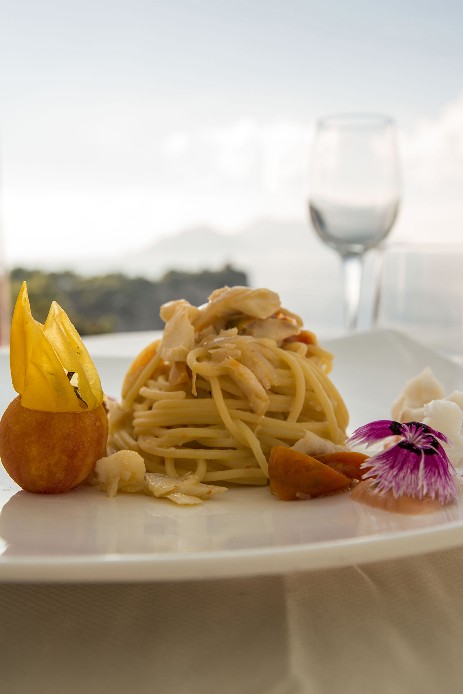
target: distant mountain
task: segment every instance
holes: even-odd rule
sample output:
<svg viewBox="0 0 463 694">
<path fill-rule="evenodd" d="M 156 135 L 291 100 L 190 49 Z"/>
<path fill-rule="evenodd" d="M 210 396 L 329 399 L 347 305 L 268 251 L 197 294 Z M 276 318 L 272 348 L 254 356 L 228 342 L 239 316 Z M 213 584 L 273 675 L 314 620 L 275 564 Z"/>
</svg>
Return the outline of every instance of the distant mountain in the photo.
<svg viewBox="0 0 463 694">
<path fill-rule="evenodd" d="M 233 234 L 224 234 L 208 227 L 195 227 L 161 239 L 149 246 L 126 253 L 123 258 L 117 257 L 109 257 L 105 259 L 105 266 L 116 270 L 122 267 L 127 273 L 153 277 L 173 268 L 196 270 L 221 267 L 225 263 L 231 263 L 240 267 L 251 273 L 270 259 L 274 262 L 295 262 L 301 257 L 301 253 L 308 258 L 313 253 L 325 250 L 310 231 L 307 224 L 299 222 L 282 222 L 261 220 Z"/>
<path fill-rule="evenodd" d="M 183 230 L 172 236 L 163 237 L 151 245 L 142 250 L 143 254 L 148 253 L 153 253 L 157 256 L 162 256 L 175 257 L 179 255 L 179 248 L 183 252 L 181 253 L 190 256 L 196 256 L 204 254 L 205 249 L 209 253 L 223 253 L 225 239 L 228 246 L 232 249 L 234 245 L 234 240 L 238 235 L 231 235 L 225 236 L 211 228 L 207 227 L 195 227 Z M 139 251 L 129 255 L 133 255 L 135 261 L 139 262 Z"/>
</svg>

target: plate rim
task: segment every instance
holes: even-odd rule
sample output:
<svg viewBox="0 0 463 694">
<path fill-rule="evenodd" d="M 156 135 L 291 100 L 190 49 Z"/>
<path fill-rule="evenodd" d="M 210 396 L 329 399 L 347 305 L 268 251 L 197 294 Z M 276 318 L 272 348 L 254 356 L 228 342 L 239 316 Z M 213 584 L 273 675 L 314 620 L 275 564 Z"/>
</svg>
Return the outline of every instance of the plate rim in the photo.
<svg viewBox="0 0 463 694">
<path fill-rule="evenodd" d="M 0 557 L 0 583 L 12 582 L 25 583 L 48 582 L 154 582 L 171 581 L 186 582 L 191 580 L 244 578 L 253 576 L 276 575 L 332 569 L 398 559 L 415 557 L 429 552 L 442 551 L 463 545 L 463 519 L 431 527 L 297 545 L 293 544 L 281 547 L 189 552 L 172 554 L 162 553 L 123 555 L 123 559 L 116 553 L 57 558 L 51 555 L 34 558 Z M 277 560 L 289 559 L 289 566 Z"/>
</svg>

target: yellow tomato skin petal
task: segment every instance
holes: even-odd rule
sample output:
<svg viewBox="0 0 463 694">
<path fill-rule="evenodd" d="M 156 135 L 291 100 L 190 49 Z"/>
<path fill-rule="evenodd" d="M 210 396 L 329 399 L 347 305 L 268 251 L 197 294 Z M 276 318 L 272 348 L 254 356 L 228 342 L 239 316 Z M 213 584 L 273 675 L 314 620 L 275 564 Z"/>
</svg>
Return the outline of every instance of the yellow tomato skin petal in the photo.
<svg viewBox="0 0 463 694">
<path fill-rule="evenodd" d="M 50 412 L 80 412 L 83 408 L 80 404 L 66 373 L 48 340 L 42 333 L 36 341 L 30 355 L 26 370 L 26 380 L 24 388 L 21 394 L 21 403 L 25 408 Z"/>
<path fill-rule="evenodd" d="M 62 365 L 67 372 L 73 372 L 78 374 L 78 388 L 80 396 L 90 410 L 98 407 L 102 402 L 104 397 L 99 376 L 91 358 L 78 333 L 65 312 L 57 303 L 53 302 L 48 316 L 44 326 L 44 334 L 51 344 L 58 355 Z"/>
<path fill-rule="evenodd" d="M 13 387 L 17 393 L 21 393 L 24 389 L 26 377 L 26 369 L 29 359 L 28 349 L 35 340 L 35 336 L 39 334 L 42 328 L 41 324 L 34 320 L 31 314 L 26 282 L 23 282 L 15 304 L 12 320 L 10 335 L 10 368 Z"/>
<path fill-rule="evenodd" d="M 17 299 L 13 316 L 10 343 L 10 364 L 13 387 L 21 396 L 22 405 L 28 409 L 50 412 L 78 412 L 95 409 L 103 402 L 104 396 L 97 371 L 79 335 L 66 314 L 54 301 L 44 326 L 32 317 L 26 284 L 24 281 Z M 77 375 L 71 385 L 67 372 L 72 372 Z M 78 385 L 78 396 L 75 390 L 76 380 Z"/>
</svg>

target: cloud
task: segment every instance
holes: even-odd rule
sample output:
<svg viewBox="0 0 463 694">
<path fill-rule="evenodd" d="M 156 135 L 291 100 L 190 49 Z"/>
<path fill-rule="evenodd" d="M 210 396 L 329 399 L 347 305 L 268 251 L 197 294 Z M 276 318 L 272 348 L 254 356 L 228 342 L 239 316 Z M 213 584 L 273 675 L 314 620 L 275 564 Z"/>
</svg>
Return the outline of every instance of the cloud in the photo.
<svg viewBox="0 0 463 694">
<path fill-rule="evenodd" d="M 167 159 L 177 159 L 187 154 L 191 143 L 191 134 L 184 132 L 174 132 L 167 136 L 162 143 L 161 148 L 164 155 Z"/>
<path fill-rule="evenodd" d="M 264 190 L 274 191 L 287 181 L 292 181 L 305 176 L 307 172 L 308 155 L 312 129 L 310 125 L 289 121 L 282 121 L 274 123 L 261 123 L 252 119 L 243 119 L 223 127 L 200 128 L 191 133 L 176 133 L 165 140 L 164 151 L 171 157 L 173 143 L 189 143 L 189 147 L 184 147 L 182 153 L 187 157 L 192 155 L 213 167 L 215 173 L 229 179 L 240 179 L 245 183 L 249 183 L 249 179 L 257 179 L 260 187 Z M 179 154 L 179 148 L 175 148 L 175 155 Z M 199 168 L 205 168 L 203 163 Z"/>
<path fill-rule="evenodd" d="M 405 187 L 408 195 L 414 200 L 418 199 L 427 200 L 431 195 L 437 202 L 461 199 L 463 191 L 463 94 L 458 98 L 445 105 L 434 119 L 421 120 L 411 129 L 403 133 L 401 141 L 403 156 Z"/>
<path fill-rule="evenodd" d="M 404 190 L 402 210 L 394 239 L 416 242 L 426 242 L 461 241 L 463 221 L 463 93 L 457 99 L 444 105 L 434 118 L 420 119 L 413 127 L 401 132 L 400 140 L 402 157 Z"/>
<path fill-rule="evenodd" d="M 107 126 L 105 113 L 98 111 L 93 121 L 88 112 L 80 121 L 83 130 L 74 138 L 69 138 L 64 111 L 52 124 L 56 131 L 48 139 L 36 136 L 46 127 L 42 122 L 37 131 L 25 131 L 24 139 L 9 140 L 3 151 L 3 213 L 8 257 L 17 261 L 76 251 L 55 242 L 65 234 L 79 245 L 101 251 L 109 243 L 115 250 L 142 245 L 186 227 L 205 223 L 225 232 L 236 231 L 258 218 L 307 220 L 306 200 L 310 186 L 309 171 L 313 124 L 288 118 L 275 121 L 244 118 L 222 124 L 154 132 L 148 115 L 140 120 L 138 129 L 134 127 L 136 111 L 120 109 L 111 126 Z M 400 132 L 404 190 L 401 212 L 391 239 L 399 241 L 461 240 L 463 209 L 463 95 L 445 105 L 435 117 L 418 120 L 414 126 Z"/>
<path fill-rule="evenodd" d="M 306 213 L 306 199 L 310 186 L 310 154 L 314 125 L 291 120 L 265 123 L 252 119 L 243 119 L 222 127 L 201 128 L 173 135 L 166 141 L 164 149 L 166 170 L 169 174 L 169 185 L 177 185 L 180 193 L 185 186 L 199 196 L 207 189 L 212 196 L 221 196 L 225 221 L 229 215 L 227 199 L 234 210 L 233 219 L 237 220 L 249 215 L 251 219 L 263 216 L 302 218 Z M 399 128 L 403 189 L 401 213 L 393 235 L 398 240 L 434 240 L 438 227 L 440 239 L 454 240 L 460 232 L 459 220 L 463 218 L 463 95 L 445 105 L 434 118 L 422 119 L 408 129 Z"/>
<path fill-rule="evenodd" d="M 264 124 L 254 119 L 242 119 L 223 126 L 202 127 L 189 131 L 181 131 L 170 134 L 162 143 L 164 184 L 176 190 L 180 198 L 184 195 L 194 193 L 199 197 L 212 197 L 230 201 L 223 207 L 223 226 L 230 226 L 230 218 L 245 223 L 259 216 L 300 217 L 304 214 L 311 135 L 311 125 L 287 120 Z M 204 212 L 207 221 L 207 208 Z"/>
</svg>

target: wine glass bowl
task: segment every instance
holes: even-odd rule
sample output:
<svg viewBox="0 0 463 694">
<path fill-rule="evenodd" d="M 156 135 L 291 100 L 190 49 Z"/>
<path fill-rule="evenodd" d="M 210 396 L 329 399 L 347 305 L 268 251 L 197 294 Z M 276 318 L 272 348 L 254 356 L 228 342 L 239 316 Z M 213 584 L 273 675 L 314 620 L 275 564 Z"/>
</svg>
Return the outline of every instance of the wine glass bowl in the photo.
<svg viewBox="0 0 463 694">
<path fill-rule="evenodd" d="M 348 115 L 324 117 L 317 122 L 312 152 L 309 209 L 313 227 L 321 240 L 339 253 L 343 261 L 345 280 L 345 308 L 347 329 L 353 330 L 357 326 L 361 284 L 362 263 L 365 252 L 378 246 L 390 232 L 397 217 L 400 199 L 400 177 L 395 123 L 391 117 L 376 114 Z"/>
</svg>

